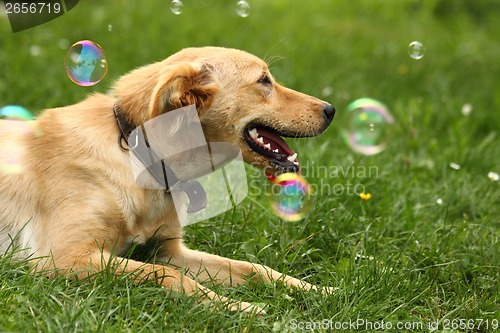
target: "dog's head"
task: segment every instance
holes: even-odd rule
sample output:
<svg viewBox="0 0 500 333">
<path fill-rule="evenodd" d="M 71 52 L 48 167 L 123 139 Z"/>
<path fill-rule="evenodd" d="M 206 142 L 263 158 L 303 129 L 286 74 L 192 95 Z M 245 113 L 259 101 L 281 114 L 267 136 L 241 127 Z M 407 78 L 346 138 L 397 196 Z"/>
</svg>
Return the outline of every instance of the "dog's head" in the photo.
<svg viewBox="0 0 500 333">
<path fill-rule="evenodd" d="M 298 156 L 285 142 L 281 137 L 306 137 L 318 135 L 328 127 L 333 118 L 335 111 L 331 105 L 314 97 L 281 86 L 273 78 L 266 63 L 257 57 L 240 50 L 213 47 L 184 49 L 161 62 L 140 68 L 121 78 L 114 87 L 115 95 L 120 101 L 120 108 L 126 111 L 131 123 L 140 124 L 161 114 L 185 106 L 195 104 L 198 112 L 207 142 L 230 142 L 240 147 L 245 162 L 264 169 L 269 174 L 274 175 L 286 172 L 299 172 Z"/>
</svg>

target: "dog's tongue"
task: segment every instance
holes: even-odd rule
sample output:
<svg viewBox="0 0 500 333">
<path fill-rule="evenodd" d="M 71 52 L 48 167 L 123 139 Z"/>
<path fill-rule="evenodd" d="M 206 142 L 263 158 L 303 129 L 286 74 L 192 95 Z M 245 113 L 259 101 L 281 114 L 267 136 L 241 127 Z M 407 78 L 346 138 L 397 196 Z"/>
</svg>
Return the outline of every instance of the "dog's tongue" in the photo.
<svg viewBox="0 0 500 333">
<path fill-rule="evenodd" d="M 285 153 L 289 156 L 296 156 L 296 154 L 281 137 L 272 132 L 262 128 L 259 128 L 258 131 L 259 136 L 263 137 L 264 141 L 270 143 L 272 147 L 277 147 L 280 152 Z M 273 175 L 266 172 L 266 176 L 269 181 L 275 182 L 276 176 Z M 300 166 L 299 168 L 298 174 L 300 174 Z M 298 163 L 297 157 L 295 160 Z"/>
<path fill-rule="evenodd" d="M 276 178 L 277 177 L 273 175 L 266 172 L 265 174 L 267 179 L 272 182 L 275 183 Z"/>
<path fill-rule="evenodd" d="M 272 145 L 270 146 L 277 148 L 281 153 L 285 153 L 289 156 L 291 156 L 295 154 L 295 153 L 287 144 L 281 137 L 270 131 L 265 129 L 266 128 L 258 128 L 258 135 L 264 139 L 264 142 L 269 143 Z"/>
</svg>

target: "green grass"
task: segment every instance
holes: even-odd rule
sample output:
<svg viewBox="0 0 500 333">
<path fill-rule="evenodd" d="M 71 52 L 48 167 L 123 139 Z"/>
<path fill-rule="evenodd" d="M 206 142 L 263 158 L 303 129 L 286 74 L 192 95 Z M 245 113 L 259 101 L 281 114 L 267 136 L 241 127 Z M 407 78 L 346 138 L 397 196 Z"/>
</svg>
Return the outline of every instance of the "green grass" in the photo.
<svg viewBox="0 0 500 333">
<path fill-rule="evenodd" d="M 500 203 L 499 183 L 487 178 L 488 171 L 500 172 L 500 38 L 499 4 L 495 0 L 375 1 L 319 1 L 251 0 L 252 10 L 246 19 L 232 14 L 236 1 L 185 1 L 184 13 L 175 17 L 169 10 L 169 1 L 84 1 L 59 19 L 27 31 L 11 34 L 6 17 L 0 17 L 0 105 L 21 104 L 36 113 L 45 108 L 75 103 L 91 92 L 105 92 L 116 78 L 135 67 L 165 58 L 183 47 L 205 45 L 236 47 L 268 59 L 278 56 L 271 65 L 275 77 L 289 87 L 329 100 L 339 110 L 331 127 L 323 136 L 307 140 L 290 140 L 307 168 L 309 182 L 346 188 L 348 184 L 361 185 L 373 196 L 367 202 L 349 192 L 318 191 L 315 208 L 305 220 L 295 223 L 283 222 L 264 209 L 253 185 L 250 197 L 234 210 L 186 229 L 186 241 L 191 247 L 232 258 L 262 263 L 318 285 L 339 287 L 335 294 L 324 298 L 317 293 L 289 292 L 284 287 L 253 284 L 230 289 L 213 286 L 220 294 L 266 306 L 267 315 L 259 317 L 210 310 L 189 296 L 174 294 L 150 284 L 137 285 L 127 276 L 114 280 L 105 272 L 87 280 L 73 282 L 61 276 L 52 280 L 29 272 L 25 262 L 14 262 L 8 255 L 0 258 L 0 331 L 38 332 L 282 332 L 294 329 L 293 323 L 329 320 L 340 323 L 361 319 L 375 323 L 419 322 L 447 324 L 460 319 L 475 320 L 475 328 L 450 331 L 489 332 L 492 320 L 500 318 L 500 255 L 499 251 Z M 386 151 L 370 158 L 354 153 L 342 142 L 340 130 L 347 125 L 346 106 L 353 100 L 366 96 L 378 99 L 389 107 L 397 122 Z M 75 85 L 65 76 L 63 61 L 68 45 L 80 39 L 91 39 L 104 47 L 110 71 L 101 83 L 89 89 Z M 311 163 L 319 166 L 378 170 L 370 174 L 313 176 Z M 414 60 L 408 56 L 407 45 L 417 39 L 426 46 L 424 59 Z M 248 168 L 249 181 L 258 188 L 267 182 L 261 174 Z M 469 103 L 474 108 L 468 117 L 461 114 L 462 105 Z M 460 170 L 451 169 L 450 162 L 460 164 Z M 333 91 L 326 97 L 322 93 L 327 86 Z M 359 328 L 370 333 L 375 329 Z"/>
</svg>

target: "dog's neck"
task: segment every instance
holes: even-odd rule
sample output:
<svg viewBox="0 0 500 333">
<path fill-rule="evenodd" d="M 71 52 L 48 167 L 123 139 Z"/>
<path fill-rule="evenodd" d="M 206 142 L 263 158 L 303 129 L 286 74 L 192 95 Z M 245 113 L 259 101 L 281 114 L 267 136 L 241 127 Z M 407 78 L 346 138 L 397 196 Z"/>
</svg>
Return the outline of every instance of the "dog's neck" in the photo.
<svg viewBox="0 0 500 333">
<path fill-rule="evenodd" d="M 118 105 L 118 101 L 116 101 L 113 106 L 113 110 L 118 127 L 120 132 L 118 140 L 119 145 L 122 150 L 129 150 L 129 146 L 128 139 L 132 132 L 137 126 L 131 123 L 125 115 L 120 109 Z M 124 142 L 128 146 L 126 147 L 124 146 Z"/>
<path fill-rule="evenodd" d="M 128 151 L 134 154 L 139 161 L 145 166 L 148 172 L 162 188 L 164 188 L 167 193 L 170 192 L 168 180 L 175 183 L 177 179 L 173 173 L 164 162 L 152 148 L 144 134 L 144 129 L 142 124 L 136 125 L 130 122 L 125 113 L 118 107 L 119 101 L 116 101 L 113 107 L 113 110 L 119 130 L 118 143 L 120 148 L 124 151 Z"/>
<path fill-rule="evenodd" d="M 122 150 L 132 152 L 146 168 L 149 174 L 165 189 L 165 193 L 170 193 L 172 190 L 185 192 L 190 201 L 188 209 L 188 213 L 194 213 L 206 207 L 207 203 L 206 193 L 200 183 L 196 180 L 192 180 L 185 182 L 180 181 L 168 165 L 158 155 L 151 147 L 145 136 L 138 133 L 144 133 L 144 128 L 142 124 L 137 125 L 130 122 L 126 115 L 120 109 L 117 100 L 113 106 L 113 110 L 120 133 L 118 139 L 119 146 Z M 136 131 L 134 136 L 132 133 L 140 126 L 142 131 Z M 132 135 L 134 140 L 128 140 Z M 169 182 L 174 185 L 170 188 Z M 156 162 L 151 164 L 151 160 Z"/>
</svg>

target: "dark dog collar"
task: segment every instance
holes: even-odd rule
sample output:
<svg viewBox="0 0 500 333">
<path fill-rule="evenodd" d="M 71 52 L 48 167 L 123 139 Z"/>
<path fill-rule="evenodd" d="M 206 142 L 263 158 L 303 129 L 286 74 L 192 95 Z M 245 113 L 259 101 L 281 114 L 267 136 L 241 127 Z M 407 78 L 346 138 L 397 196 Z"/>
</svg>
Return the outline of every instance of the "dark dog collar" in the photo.
<svg viewBox="0 0 500 333">
<path fill-rule="evenodd" d="M 118 102 L 114 103 L 113 110 L 115 117 L 120 133 L 118 140 L 118 143 L 121 149 L 127 151 L 129 150 L 128 138 L 132 132 L 137 126 L 133 125 L 127 118 L 120 110 L 118 106 Z M 125 142 L 126 146 L 123 146 Z"/>
<path fill-rule="evenodd" d="M 124 113 L 120 109 L 117 102 L 113 105 L 113 110 L 120 133 L 118 139 L 119 146 L 122 150 L 132 152 L 146 168 L 149 174 L 160 184 L 165 188 L 166 194 L 175 191 L 180 191 L 185 192 L 189 199 L 188 213 L 194 213 L 206 207 L 207 203 L 206 192 L 197 180 L 180 181 L 175 174 L 167 164 L 151 147 L 145 135 L 145 130 L 142 124 L 138 126 L 130 122 Z M 141 131 L 135 131 L 137 127 L 141 127 Z M 172 184 L 169 188 L 169 183 Z"/>
</svg>

